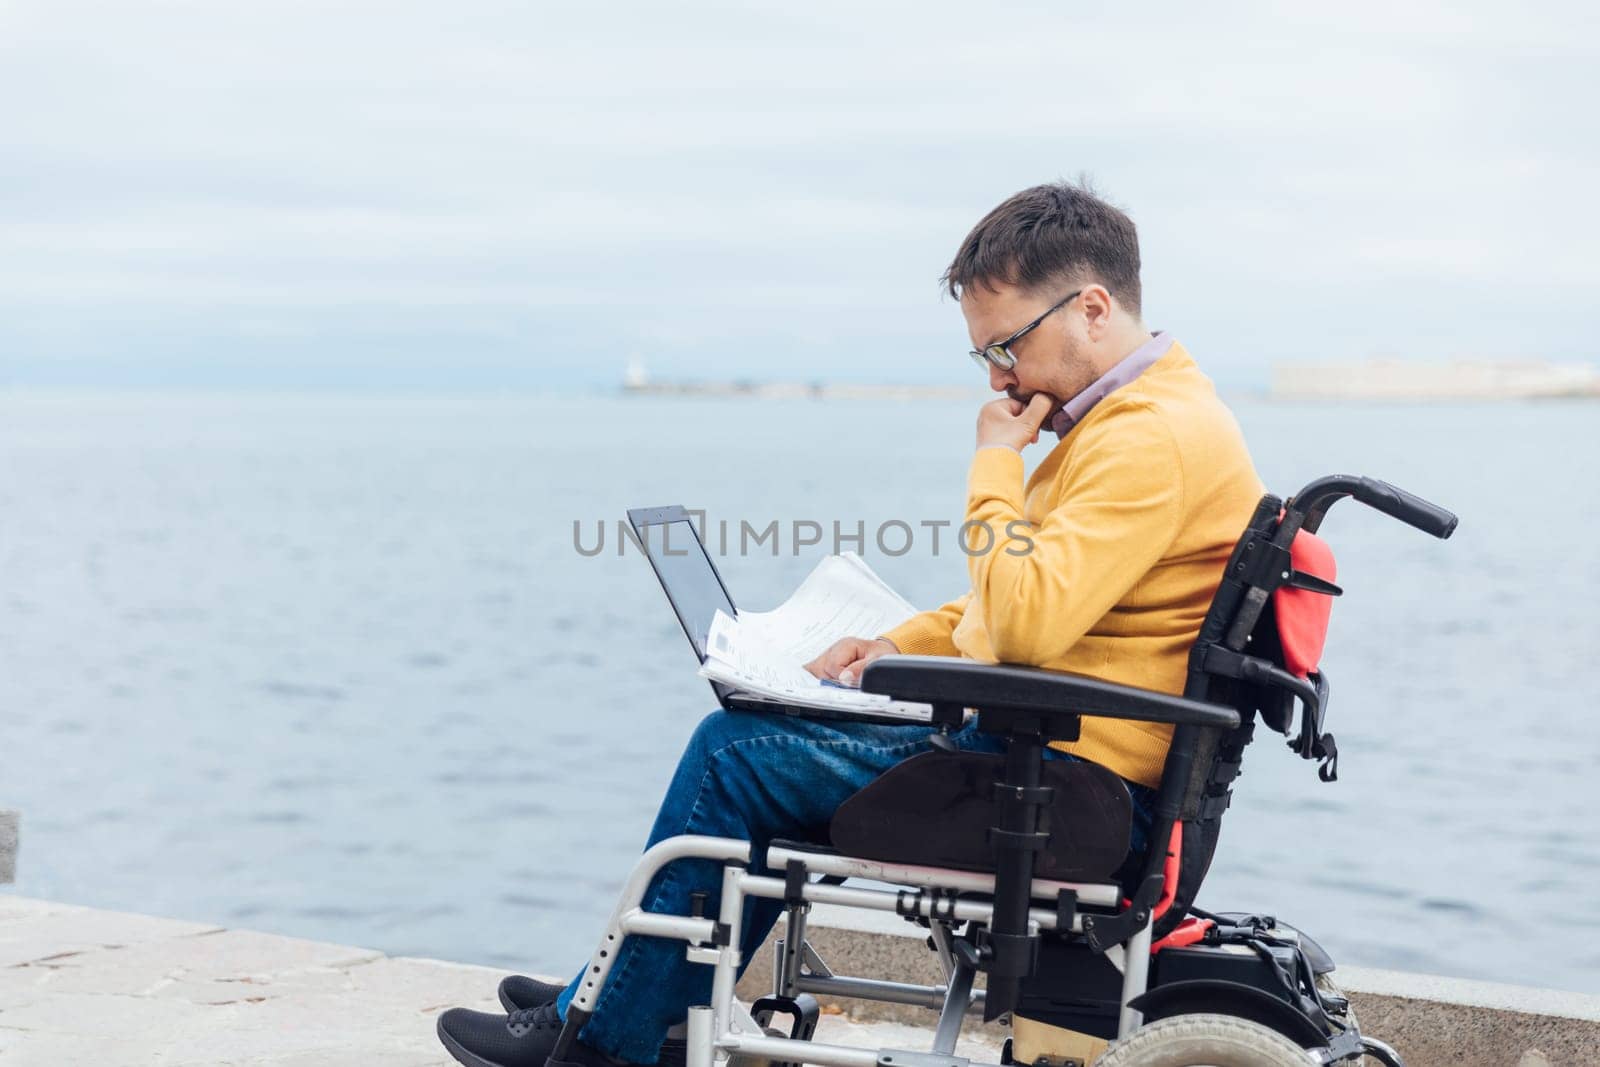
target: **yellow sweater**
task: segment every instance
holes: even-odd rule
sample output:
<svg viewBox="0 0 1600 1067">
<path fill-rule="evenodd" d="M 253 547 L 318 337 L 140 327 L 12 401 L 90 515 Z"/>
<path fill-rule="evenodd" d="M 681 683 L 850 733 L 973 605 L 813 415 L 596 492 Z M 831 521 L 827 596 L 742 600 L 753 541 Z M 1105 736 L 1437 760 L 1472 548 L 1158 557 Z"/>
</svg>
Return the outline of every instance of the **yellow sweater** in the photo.
<svg viewBox="0 0 1600 1067">
<path fill-rule="evenodd" d="M 983 662 L 1032 665 L 1180 695 L 1184 686 L 1188 656 L 1229 554 L 1263 491 L 1237 423 L 1188 353 L 1177 343 L 1135 380 L 1106 396 L 1060 441 L 1023 485 L 1024 459 L 1011 448 L 979 448 L 969 470 L 966 522 L 985 524 L 992 537 L 975 527 L 965 533 L 972 590 L 957 600 L 918 615 L 883 635 L 906 654 L 963 656 Z M 1128 780 L 1157 785 L 1171 734 L 1171 726 L 1085 717 L 1079 741 L 1053 746 L 1106 766 Z"/>
</svg>

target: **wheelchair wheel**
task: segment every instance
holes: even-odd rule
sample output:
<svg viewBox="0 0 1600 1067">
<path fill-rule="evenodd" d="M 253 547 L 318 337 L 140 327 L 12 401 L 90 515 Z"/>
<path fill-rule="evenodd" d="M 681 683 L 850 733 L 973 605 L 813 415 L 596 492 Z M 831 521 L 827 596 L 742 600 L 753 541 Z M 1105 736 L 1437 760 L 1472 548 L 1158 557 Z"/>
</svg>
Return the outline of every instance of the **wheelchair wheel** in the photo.
<svg viewBox="0 0 1600 1067">
<path fill-rule="evenodd" d="M 1257 1023 L 1233 1016 L 1197 1013 L 1169 1017 L 1141 1027 L 1126 1039 L 1114 1043 L 1096 1062 L 1095 1067 L 1305 1067 L 1308 1061 L 1305 1050 L 1281 1034 Z"/>
</svg>

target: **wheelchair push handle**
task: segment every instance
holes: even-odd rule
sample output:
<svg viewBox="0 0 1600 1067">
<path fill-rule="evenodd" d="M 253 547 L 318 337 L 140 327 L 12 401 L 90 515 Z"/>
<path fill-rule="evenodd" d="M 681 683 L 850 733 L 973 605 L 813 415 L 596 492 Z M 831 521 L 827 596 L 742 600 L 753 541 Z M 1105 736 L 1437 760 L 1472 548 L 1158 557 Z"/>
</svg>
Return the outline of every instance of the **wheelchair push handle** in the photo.
<svg viewBox="0 0 1600 1067">
<path fill-rule="evenodd" d="M 1457 527 L 1458 517 L 1452 512 L 1380 479 L 1356 476 L 1336 475 L 1312 481 L 1291 502 L 1305 514 L 1304 530 L 1315 532 L 1329 507 L 1338 500 L 1349 496 L 1379 511 L 1440 539 L 1448 539 Z"/>
<path fill-rule="evenodd" d="M 1424 499 L 1381 480 L 1362 477 L 1360 489 L 1353 495 L 1363 503 L 1440 539 L 1447 539 L 1455 530 L 1458 520 L 1455 514 Z"/>
</svg>

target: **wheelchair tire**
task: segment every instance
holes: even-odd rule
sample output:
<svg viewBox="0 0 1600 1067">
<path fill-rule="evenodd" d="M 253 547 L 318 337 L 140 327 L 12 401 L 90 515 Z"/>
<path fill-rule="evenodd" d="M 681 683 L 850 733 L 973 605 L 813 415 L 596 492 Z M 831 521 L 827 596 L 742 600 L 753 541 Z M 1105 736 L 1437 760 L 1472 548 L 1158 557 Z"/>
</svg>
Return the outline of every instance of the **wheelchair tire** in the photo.
<svg viewBox="0 0 1600 1067">
<path fill-rule="evenodd" d="M 1094 1067 L 1305 1067 L 1308 1061 L 1307 1053 L 1299 1045 L 1273 1030 L 1254 1022 L 1233 1016 L 1197 1013 L 1169 1017 L 1141 1027 L 1126 1039 L 1114 1042 L 1096 1062 Z"/>
</svg>

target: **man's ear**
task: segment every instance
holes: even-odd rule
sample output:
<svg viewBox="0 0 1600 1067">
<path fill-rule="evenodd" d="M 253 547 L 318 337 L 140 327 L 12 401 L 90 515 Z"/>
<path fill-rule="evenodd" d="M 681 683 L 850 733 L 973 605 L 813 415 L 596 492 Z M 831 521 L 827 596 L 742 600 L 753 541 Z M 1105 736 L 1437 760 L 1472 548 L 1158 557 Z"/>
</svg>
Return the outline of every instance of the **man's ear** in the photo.
<svg viewBox="0 0 1600 1067">
<path fill-rule="evenodd" d="M 1086 286 L 1079 299 L 1085 319 L 1087 335 L 1092 340 L 1098 340 L 1109 329 L 1115 305 L 1110 293 L 1104 286 L 1095 283 Z"/>
</svg>

